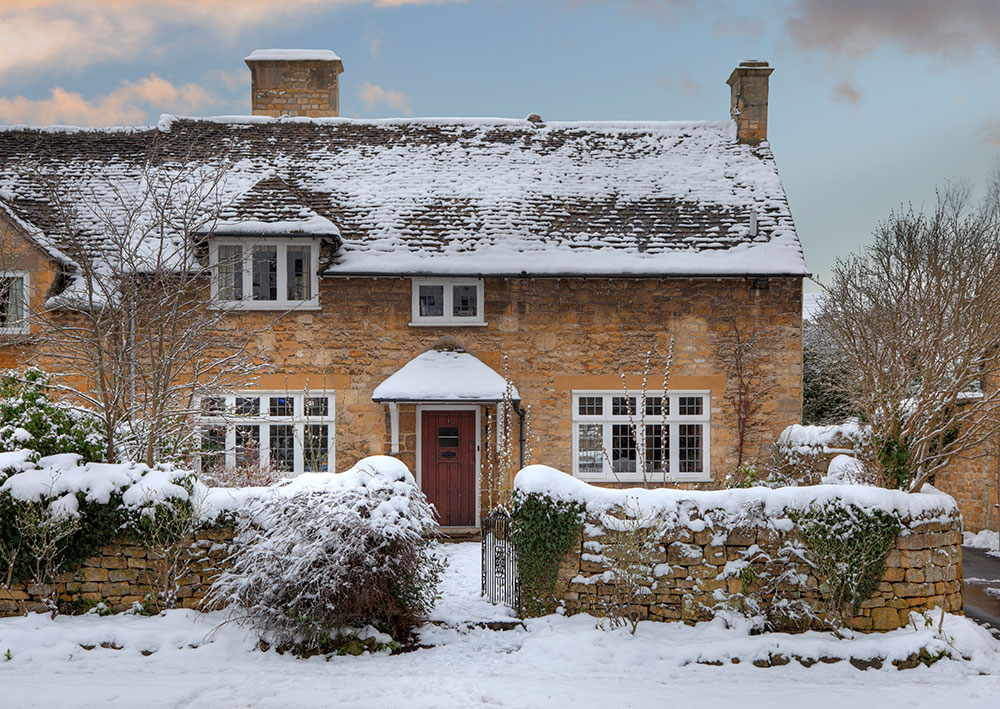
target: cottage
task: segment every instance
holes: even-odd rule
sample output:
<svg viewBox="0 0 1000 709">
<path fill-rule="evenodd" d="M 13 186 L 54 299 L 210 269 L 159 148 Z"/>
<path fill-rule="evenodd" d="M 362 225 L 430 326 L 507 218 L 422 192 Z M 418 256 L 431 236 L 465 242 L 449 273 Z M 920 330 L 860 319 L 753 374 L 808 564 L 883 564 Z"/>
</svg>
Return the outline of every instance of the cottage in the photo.
<svg viewBox="0 0 1000 709">
<path fill-rule="evenodd" d="M 730 77 L 729 119 L 716 122 L 547 122 L 535 114 L 523 120 L 484 118 L 363 120 L 339 118 L 338 78 L 344 63 L 330 51 L 268 50 L 251 54 L 253 116 L 198 118 L 164 116 L 154 128 L 77 129 L 8 127 L 0 131 L 0 232 L 3 236 L 0 364 L 13 367 L 38 359 L 32 313 L 78 287 L 79 258 L 102 258 L 107 234 L 85 217 L 95 206 L 114 211 L 114 197 L 103 185 L 141 190 L 142 170 L 153 148 L 163 171 L 227 161 L 218 214 L 193 239 L 207 276 L 206 307 L 222 307 L 250 323 L 276 370 L 243 388 L 205 397 L 201 418 L 206 444 L 229 466 L 253 456 L 290 474 L 333 467 L 376 453 L 397 455 L 412 468 L 449 528 L 474 527 L 485 507 L 481 496 L 487 418 L 508 390 L 521 412 L 529 408 L 535 458 L 591 482 L 627 485 L 643 478 L 637 459 L 668 483 L 717 485 L 749 445 L 759 449 L 801 416 L 802 251 L 767 138 L 768 63 L 742 61 Z M 740 378 L 726 352 L 727 343 L 751 330 L 764 368 L 748 438 L 739 436 Z M 648 352 L 652 352 L 645 442 L 629 433 Z M 75 220 L 58 219 L 40 174 L 78 201 Z M 134 248 L 176 246 L 177 237 L 150 230 Z M 666 398 L 659 391 L 671 338 L 676 342 Z"/>
</svg>

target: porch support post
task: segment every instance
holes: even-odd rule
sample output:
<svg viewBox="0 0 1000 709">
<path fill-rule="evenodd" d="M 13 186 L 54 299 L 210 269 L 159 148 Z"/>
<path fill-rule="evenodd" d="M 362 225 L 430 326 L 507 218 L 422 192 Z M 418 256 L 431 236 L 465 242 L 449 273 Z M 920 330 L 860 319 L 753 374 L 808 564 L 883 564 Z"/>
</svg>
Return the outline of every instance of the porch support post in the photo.
<svg viewBox="0 0 1000 709">
<path fill-rule="evenodd" d="M 390 452 L 396 455 L 399 451 L 399 415 L 398 404 L 395 402 L 388 402 L 390 418 L 390 435 L 391 439 Z"/>
</svg>

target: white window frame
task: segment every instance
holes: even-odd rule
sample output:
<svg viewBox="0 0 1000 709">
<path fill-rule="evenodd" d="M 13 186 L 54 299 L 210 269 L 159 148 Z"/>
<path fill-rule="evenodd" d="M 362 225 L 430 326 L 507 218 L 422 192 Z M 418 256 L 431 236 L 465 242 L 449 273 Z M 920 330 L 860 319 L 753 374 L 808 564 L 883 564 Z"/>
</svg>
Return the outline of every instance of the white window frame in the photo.
<svg viewBox="0 0 1000 709">
<path fill-rule="evenodd" d="M 24 334 L 30 331 L 29 313 L 30 295 L 30 275 L 28 271 L 20 270 L 4 270 L 0 272 L 0 278 L 22 278 L 22 298 L 23 302 L 20 304 L 21 310 L 19 324 L 16 326 L 0 326 L 0 334 Z"/>
<path fill-rule="evenodd" d="M 669 412 L 665 419 L 660 415 L 645 415 L 645 425 L 665 423 L 669 428 L 669 472 L 665 475 L 661 472 L 652 472 L 645 475 L 640 471 L 615 473 L 602 455 L 602 472 L 579 472 L 579 424 L 601 424 L 603 448 L 610 456 L 611 450 L 612 426 L 616 424 L 629 423 L 629 415 L 611 415 L 612 398 L 626 395 L 623 390 L 572 390 L 572 474 L 581 480 L 600 482 L 641 482 L 646 479 L 653 481 L 684 482 L 711 482 L 711 392 L 703 390 L 668 390 L 666 397 L 669 403 Z M 703 470 L 695 473 L 679 473 L 679 425 L 688 423 L 703 424 L 702 449 Z M 678 413 L 680 397 L 701 397 L 703 401 L 702 415 L 682 415 Z M 580 397 L 602 397 L 602 415 L 579 415 L 579 401 Z M 629 390 L 627 396 L 635 396 L 638 409 L 642 392 Z M 661 391 L 647 391 L 647 398 L 663 396 Z M 638 425 L 641 417 L 638 411 L 632 417 L 632 423 Z"/>
<path fill-rule="evenodd" d="M 303 310 L 319 310 L 319 279 L 318 275 L 319 243 L 318 239 L 274 239 L 234 238 L 232 239 L 212 239 L 209 248 L 209 261 L 212 272 L 211 285 L 211 296 L 214 307 L 244 310 L 284 310 L 292 308 Z M 218 252 L 220 246 L 241 246 L 243 250 L 243 296 L 241 300 L 221 300 L 219 296 L 219 283 L 220 273 Z M 277 256 L 277 290 L 278 298 L 274 300 L 253 300 L 253 248 L 262 247 L 275 247 Z M 287 300 L 288 275 L 287 270 L 287 250 L 288 246 L 309 246 L 311 263 L 310 282 L 311 298 L 304 300 Z"/>
<path fill-rule="evenodd" d="M 281 471 L 288 476 L 296 476 L 305 473 L 304 426 L 316 424 L 328 426 L 328 439 L 327 472 L 336 472 L 336 432 L 335 428 L 336 400 L 334 392 L 325 390 L 313 391 L 301 391 L 252 390 L 221 394 L 213 398 L 224 399 L 226 412 L 222 415 L 202 414 L 198 415 L 198 424 L 201 434 L 212 428 L 225 427 L 226 432 L 225 453 L 225 468 L 234 469 L 237 461 L 236 436 L 236 427 L 242 425 L 258 425 L 260 430 L 260 440 L 259 459 L 262 465 L 270 465 L 270 425 L 292 425 L 295 429 L 294 460 L 293 471 Z M 269 411 L 269 397 L 276 396 L 293 398 L 293 416 L 270 416 Z M 306 416 L 305 411 L 305 397 L 325 397 L 328 401 L 328 412 L 326 416 Z M 258 416 L 236 414 L 235 399 L 245 397 L 261 398 Z M 198 463 L 200 469 L 201 451 L 199 445 Z"/>
<path fill-rule="evenodd" d="M 411 326 L 482 326 L 486 325 L 484 314 L 484 280 L 477 278 L 411 278 Z M 443 286 L 444 300 L 444 314 L 440 316 L 421 316 L 419 309 L 419 290 L 421 286 L 439 286 Z M 453 287 L 458 286 L 468 286 L 473 284 L 477 289 L 477 316 L 453 316 Z"/>
</svg>

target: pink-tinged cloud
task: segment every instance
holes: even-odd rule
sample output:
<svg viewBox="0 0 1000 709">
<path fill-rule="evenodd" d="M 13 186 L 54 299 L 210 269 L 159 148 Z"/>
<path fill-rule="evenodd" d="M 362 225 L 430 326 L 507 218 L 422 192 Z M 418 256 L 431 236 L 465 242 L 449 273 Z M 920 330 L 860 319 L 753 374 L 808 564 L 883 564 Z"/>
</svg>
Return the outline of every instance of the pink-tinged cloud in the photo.
<svg viewBox="0 0 1000 709">
<path fill-rule="evenodd" d="M 404 93 L 397 91 L 384 89 L 380 86 L 365 81 L 361 88 L 360 93 L 365 110 L 370 112 L 377 105 L 385 105 L 396 109 L 405 115 L 412 115 L 409 99 Z"/>
<path fill-rule="evenodd" d="M 979 131 L 979 135 L 983 143 L 992 148 L 1000 148 L 1000 120 L 992 119 L 988 119 L 981 127 Z"/>
<path fill-rule="evenodd" d="M 789 36 L 801 48 L 851 56 L 866 53 L 889 44 L 912 53 L 924 53 L 950 58 L 962 58 L 982 48 L 1000 54 L 1000 2 L 992 0 L 797 0 L 785 25 Z"/>
<path fill-rule="evenodd" d="M 156 115 L 160 113 L 197 114 L 223 104 L 227 101 L 203 86 L 192 83 L 176 85 L 154 74 L 137 81 L 126 81 L 106 95 L 91 99 L 84 98 L 81 94 L 58 87 L 51 89 L 49 98 L 33 99 L 22 96 L 11 98 L 0 97 L 0 122 L 11 124 L 50 125 L 56 124 L 88 126 L 134 125 L 143 123 L 150 114 Z"/>
<path fill-rule="evenodd" d="M 863 95 L 861 91 L 851 80 L 845 80 L 838 83 L 833 89 L 832 93 L 835 100 L 845 103 L 849 103 L 855 106 L 859 106 Z"/>
<path fill-rule="evenodd" d="M 467 0 L 0 0 L 0 77 L 9 80 L 25 69 L 37 72 L 53 69 L 80 68 L 108 61 L 121 61 L 151 54 L 164 54 L 180 29 L 187 38 L 205 37 L 210 40 L 233 42 L 244 31 L 278 21 L 292 23 L 305 21 L 310 14 L 349 5 L 368 4 L 385 9 L 407 5 L 433 5 Z"/>
</svg>

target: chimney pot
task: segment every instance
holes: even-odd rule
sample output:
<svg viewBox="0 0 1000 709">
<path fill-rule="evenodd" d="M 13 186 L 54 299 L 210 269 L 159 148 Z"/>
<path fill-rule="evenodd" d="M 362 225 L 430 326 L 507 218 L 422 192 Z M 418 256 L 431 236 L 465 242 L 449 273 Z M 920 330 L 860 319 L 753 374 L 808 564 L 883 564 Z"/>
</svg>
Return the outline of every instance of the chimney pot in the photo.
<svg viewBox="0 0 1000 709">
<path fill-rule="evenodd" d="M 742 143 L 755 144 L 767 139 L 767 110 L 769 86 L 769 77 L 773 70 L 765 60 L 744 60 L 733 70 L 727 82 L 731 89 L 731 115 L 737 124 L 737 140 Z"/>
<path fill-rule="evenodd" d="M 252 114 L 275 117 L 283 115 L 318 117 L 335 117 L 339 115 L 339 74 L 343 72 L 343 63 L 339 56 L 329 50 L 269 49 L 253 51 L 245 60 L 251 71 L 252 84 L 251 91 Z"/>
</svg>

